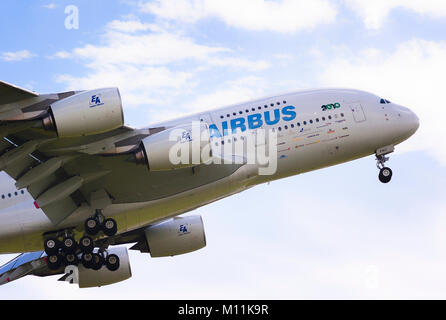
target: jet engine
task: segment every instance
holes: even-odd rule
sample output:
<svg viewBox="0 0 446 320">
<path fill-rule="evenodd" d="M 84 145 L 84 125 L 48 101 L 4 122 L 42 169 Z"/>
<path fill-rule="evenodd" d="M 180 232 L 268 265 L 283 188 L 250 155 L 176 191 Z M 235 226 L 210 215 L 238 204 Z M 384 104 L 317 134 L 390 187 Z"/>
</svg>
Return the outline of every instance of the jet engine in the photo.
<svg viewBox="0 0 446 320">
<path fill-rule="evenodd" d="M 56 131 L 59 137 L 76 137 L 97 134 L 109 131 L 117 128 L 123 126 L 124 122 L 123 116 L 122 103 L 118 88 L 105 88 L 82 92 L 58 101 L 54 102 L 49 108 L 47 116 L 42 121 L 45 129 Z"/>
<path fill-rule="evenodd" d="M 176 217 L 171 220 L 158 224 L 149 227 L 145 230 L 145 234 L 151 257 L 163 257 L 184 254 L 198 250 L 206 246 L 206 241 L 203 222 L 201 216 L 188 216 L 186 217 Z"/>
<path fill-rule="evenodd" d="M 136 154 L 136 158 L 138 163 L 147 165 L 150 170 L 154 171 L 169 170 L 195 166 L 207 161 L 211 158 L 212 154 L 208 124 L 195 122 L 190 124 L 176 126 L 149 136 L 143 139 L 140 147 Z"/>
<path fill-rule="evenodd" d="M 108 249 L 108 253 L 117 255 L 119 258 L 119 268 L 115 271 L 111 271 L 105 266 L 98 270 L 88 269 L 79 264 L 77 268 L 78 268 L 78 283 L 80 288 L 96 287 L 103 286 L 119 282 L 128 279 L 132 276 L 131 271 L 128 252 L 126 247 L 115 247 Z"/>
</svg>

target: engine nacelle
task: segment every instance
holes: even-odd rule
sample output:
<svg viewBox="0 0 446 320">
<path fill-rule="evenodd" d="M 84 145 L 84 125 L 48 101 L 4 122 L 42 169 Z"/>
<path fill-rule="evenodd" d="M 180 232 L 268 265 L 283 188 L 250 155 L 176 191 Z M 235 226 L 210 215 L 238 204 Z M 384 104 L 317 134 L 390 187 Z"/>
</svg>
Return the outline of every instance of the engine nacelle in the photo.
<svg viewBox="0 0 446 320">
<path fill-rule="evenodd" d="M 189 216 L 185 217 L 177 217 L 171 220 L 155 225 L 149 227 L 145 230 L 145 234 L 151 256 L 152 257 L 163 257 L 184 254 L 198 250 L 206 246 L 206 241 L 203 222 L 201 216 Z"/>
<path fill-rule="evenodd" d="M 136 155 L 138 162 L 147 165 L 150 171 L 155 171 L 169 170 L 196 166 L 210 159 L 212 155 L 210 140 L 209 129 L 208 125 L 202 122 L 195 122 L 191 124 L 181 125 L 156 133 L 145 138 L 141 142 L 141 146 Z"/>
<path fill-rule="evenodd" d="M 78 274 L 79 287 L 81 288 L 96 287 L 103 286 L 119 282 L 128 279 L 132 276 L 131 271 L 128 252 L 126 247 L 115 247 L 107 249 L 110 254 L 115 254 L 119 257 L 120 261 L 120 267 L 115 271 L 109 271 L 105 265 L 97 271 L 92 269 L 88 269 L 84 267 L 80 264 L 78 266 L 79 273 Z"/>
<path fill-rule="evenodd" d="M 118 88 L 105 88 L 82 92 L 58 101 L 52 104 L 49 109 L 49 113 L 43 120 L 44 128 L 50 130 L 55 130 L 59 137 L 73 137 L 97 134 L 109 131 L 117 128 L 123 126 L 124 122 L 122 104 L 120 94 Z"/>
</svg>

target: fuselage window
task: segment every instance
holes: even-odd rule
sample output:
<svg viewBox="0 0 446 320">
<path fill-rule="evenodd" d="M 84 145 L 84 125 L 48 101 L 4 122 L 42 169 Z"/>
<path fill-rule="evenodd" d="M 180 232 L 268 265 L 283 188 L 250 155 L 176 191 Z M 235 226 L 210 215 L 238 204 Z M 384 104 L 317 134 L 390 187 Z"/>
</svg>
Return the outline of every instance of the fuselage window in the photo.
<svg viewBox="0 0 446 320">
<path fill-rule="evenodd" d="M 284 104 L 286 104 L 286 101 L 283 101 Z"/>
<path fill-rule="evenodd" d="M 277 105 L 280 105 L 280 102 L 277 102 Z"/>
<path fill-rule="evenodd" d="M 343 113 L 339 114 L 342 116 L 340 117 L 344 117 L 344 114 Z"/>
<path fill-rule="evenodd" d="M 255 108 L 250 109 L 253 111 L 255 111 Z"/>
<path fill-rule="evenodd" d="M 314 119 L 317 121 L 315 122 L 319 122 L 319 118 Z"/>
<path fill-rule="evenodd" d="M 17 192 L 14 193 L 16 197 L 18 194 Z"/>
<path fill-rule="evenodd" d="M 10 198 L 11 197 L 11 193 L 8 193 L 8 197 Z"/>
<path fill-rule="evenodd" d="M 236 116 L 236 112 L 233 112 L 233 116 Z"/>
<path fill-rule="evenodd" d="M 274 105 L 274 103 L 271 103 L 270 106 L 273 107 Z"/>
<path fill-rule="evenodd" d="M 5 199 L 5 195 L 2 195 L 2 199 Z"/>
<path fill-rule="evenodd" d="M 299 128 L 301 124 L 299 123 L 301 122 L 297 122 L 297 125 Z"/>
<path fill-rule="evenodd" d="M 309 121 L 312 125 L 313 121 L 313 120 L 309 120 Z"/>
<path fill-rule="evenodd" d="M 306 125 L 308 123 L 305 121 L 303 121 L 303 125 Z"/>
<path fill-rule="evenodd" d="M 227 117 L 230 117 L 230 114 L 227 114 Z"/>
<path fill-rule="evenodd" d="M 249 109 L 246 109 L 245 112 L 248 113 L 249 113 Z"/>
<path fill-rule="evenodd" d="M 281 131 L 282 130 L 281 127 L 278 127 L 278 130 Z"/>
<path fill-rule="evenodd" d="M 285 124 L 284 129 L 288 129 L 288 126 L 286 125 Z"/>
<path fill-rule="evenodd" d="M 239 114 L 242 114 L 244 112 L 240 111 L 239 110 Z"/>
<path fill-rule="evenodd" d="M 219 117 L 222 119 L 225 117 L 222 115 Z"/>
<path fill-rule="evenodd" d="M 294 128 L 294 124 L 289 125 L 292 127 L 290 128 Z"/>
<path fill-rule="evenodd" d="M 264 105 L 264 108 L 268 108 L 268 105 Z"/>
<path fill-rule="evenodd" d="M 325 117 L 322 117 L 322 121 L 325 121 Z"/>
<path fill-rule="evenodd" d="M 332 119 L 332 118 L 329 114 L 328 119 Z"/>
</svg>

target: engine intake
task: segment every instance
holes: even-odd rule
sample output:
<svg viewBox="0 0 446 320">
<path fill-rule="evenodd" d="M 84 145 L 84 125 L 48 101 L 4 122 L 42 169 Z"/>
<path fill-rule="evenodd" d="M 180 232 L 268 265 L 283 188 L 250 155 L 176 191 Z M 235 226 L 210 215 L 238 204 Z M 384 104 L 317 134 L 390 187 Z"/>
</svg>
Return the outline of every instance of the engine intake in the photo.
<svg viewBox="0 0 446 320">
<path fill-rule="evenodd" d="M 104 88 L 82 92 L 58 101 L 52 104 L 48 111 L 48 115 L 42 120 L 44 128 L 48 130 L 55 130 L 59 137 L 76 137 L 97 134 L 113 130 L 124 125 L 122 102 L 118 88 Z"/>
<path fill-rule="evenodd" d="M 194 122 L 190 124 L 181 125 L 156 133 L 145 138 L 141 142 L 140 147 L 136 153 L 136 158 L 138 163 L 147 165 L 150 171 L 155 171 L 169 170 L 196 166 L 207 161 L 212 157 L 212 150 L 210 142 L 209 126 L 202 122 Z"/>
<path fill-rule="evenodd" d="M 152 257 L 163 257 L 179 255 L 195 251 L 200 249 L 206 246 L 206 241 L 203 222 L 201 216 L 188 216 L 186 217 L 177 217 L 171 220 L 158 224 L 149 227 L 145 230 L 145 234 L 151 256 Z"/>
</svg>

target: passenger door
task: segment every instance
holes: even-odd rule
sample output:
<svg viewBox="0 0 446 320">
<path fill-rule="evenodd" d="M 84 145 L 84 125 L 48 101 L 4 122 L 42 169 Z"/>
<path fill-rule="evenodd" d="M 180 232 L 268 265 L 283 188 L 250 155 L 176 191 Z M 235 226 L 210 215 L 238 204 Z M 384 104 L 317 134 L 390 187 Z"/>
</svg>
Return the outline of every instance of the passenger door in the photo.
<svg viewBox="0 0 446 320">
<path fill-rule="evenodd" d="M 354 120 L 359 123 L 360 122 L 366 121 L 366 117 L 362 106 L 360 102 L 354 102 L 349 104 L 349 107 L 352 112 Z"/>
</svg>

